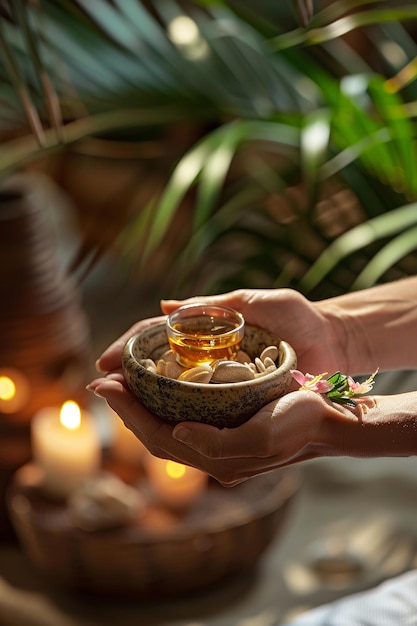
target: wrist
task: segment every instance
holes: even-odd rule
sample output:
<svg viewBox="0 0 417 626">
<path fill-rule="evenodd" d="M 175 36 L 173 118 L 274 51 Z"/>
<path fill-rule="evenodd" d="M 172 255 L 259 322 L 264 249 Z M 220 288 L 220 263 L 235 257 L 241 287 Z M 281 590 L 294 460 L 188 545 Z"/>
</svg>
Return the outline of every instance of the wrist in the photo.
<svg viewBox="0 0 417 626">
<path fill-rule="evenodd" d="M 329 409 L 324 415 L 320 426 L 319 439 L 324 450 L 326 456 L 347 456 L 369 458 L 375 457 L 412 456 L 417 455 L 417 416 L 416 412 L 417 392 L 385 396 L 371 396 L 367 399 L 363 398 L 354 411 L 333 404 L 329 405 Z"/>
<path fill-rule="evenodd" d="M 417 320 L 417 300 L 416 277 L 378 286 L 366 290 L 350 293 L 316 303 L 317 309 L 333 329 L 335 346 L 344 352 L 346 360 L 346 368 L 345 373 L 354 374 L 370 373 L 378 368 L 382 370 L 397 369 L 415 369 L 417 364 L 417 335 L 415 331 Z"/>
<path fill-rule="evenodd" d="M 340 370 L 349 375 L 362 374 L 374 371 L 379 367 L 381 363 L 376 363 L 374 351 L 375 339 L 367 327 L 366 321 L 363 316 L 363 309 L 348 301 L 343 297 L 333 298 L 316 303 L 319 311 L 326 321 L 326 325 L 332 329 L 331 338 L 331 345 L 334 352 L 340 356 Z"/>
</svg>

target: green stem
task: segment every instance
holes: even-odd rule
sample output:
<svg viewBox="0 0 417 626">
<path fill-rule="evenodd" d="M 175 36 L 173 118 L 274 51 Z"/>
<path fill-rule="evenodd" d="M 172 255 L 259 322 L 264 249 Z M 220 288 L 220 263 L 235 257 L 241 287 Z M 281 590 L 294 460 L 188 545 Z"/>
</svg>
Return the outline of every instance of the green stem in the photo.
<svg viewBox="0 0 417 626">
<path fill-rule="evenodd" d="M 34 136 L 28 136 L 12 140 L 0 146 L 0 176 L 6 176 L 21 167 L 43 156 L 49 154 L 88 136 L 125 128 L 147 126 L 151 124 L 167 124 L 174 121 L 178 121 L 181 112 L 171 106 L 160 109 L 140 110 L 131 109 L 106 112 L 88 116 L 68 123 L 63 126 L 62 142 L 58 140 L 55 130 L 49 129 L 45 131 L 45 144 L 41 148 Z"/>
</svg>

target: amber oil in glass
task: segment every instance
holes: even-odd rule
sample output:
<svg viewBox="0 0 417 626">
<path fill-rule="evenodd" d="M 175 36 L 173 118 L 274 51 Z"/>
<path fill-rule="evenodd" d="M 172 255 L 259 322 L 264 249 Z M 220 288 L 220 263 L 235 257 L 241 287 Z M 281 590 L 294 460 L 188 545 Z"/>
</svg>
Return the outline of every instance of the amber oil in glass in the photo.
<svg viewBox="0 0 417 626">
<path fill-rule="evenodd" d="M 167 333 L 170 347 L 175 354 L 178 362 L 185 367 L 193 367 L 219 359 L 233 360 L 238 352 L 244 334 L 244 320 L 240 313 L 226 307 L 202 305 L 185 305 L 170 315 L 167 321 Z"/>
</svg>

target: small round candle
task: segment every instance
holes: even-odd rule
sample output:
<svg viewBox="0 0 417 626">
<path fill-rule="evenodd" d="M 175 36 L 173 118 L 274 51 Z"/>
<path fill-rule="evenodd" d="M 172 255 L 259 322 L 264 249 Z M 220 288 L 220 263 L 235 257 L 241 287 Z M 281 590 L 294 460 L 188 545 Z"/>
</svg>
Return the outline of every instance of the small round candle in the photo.
<svg viewBox="0 0 417 626">
<path fill-rule="evenodd" d="M 26 405 L 29 400 L 30 392 L 30 387 L 26 376 L 18 370 L 14 368 L 0 368 L 0 413 L 11 414 L 16 413 L 22 409 Z"/>
<path fill-rule="evenodd" d="M 48 407 L 38 412 L 32 420 L 32 441 L 33 459 L 43 472 L 44 476 L 43 486 L 45 493 L 58 498 L 66 498 L 78 488 L 81 484 L 99 471 L 101 463 L 101 448 L 98 434 L 91 416 L 85 411 L 81 411 L 76 402 L 68 401 L 62 405 L 61 409 Z"/>
<path fill-rule="evenodd" d="M 148 452 L 143 443 L 134 435 L 132 431 L 128 429 L 118 415 L 109 408 L 112 431 L 112 441 L 111 450 L 113 457 L 123 462 L 133 466 L 137 465 L 138 466 L 142 465 L 144 455 Z"/>
<path fill-rule="evenodd" d="M 162 459 L 149 454 L 146 458 L 145 464 L 149 480 L 154 491 L 163 503 L 171 507 L 180 509 L 185 508 L 193 502 L 205 488 L 208 481 L 208 475 L 198 469 L 170 460 Z"/>
</svg>

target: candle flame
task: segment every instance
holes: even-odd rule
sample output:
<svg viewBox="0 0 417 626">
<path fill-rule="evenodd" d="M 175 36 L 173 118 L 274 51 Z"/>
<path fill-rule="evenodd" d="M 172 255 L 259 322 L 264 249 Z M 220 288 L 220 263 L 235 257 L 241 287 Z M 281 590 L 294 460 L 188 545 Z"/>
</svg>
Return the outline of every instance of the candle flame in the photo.
<svg viewBox="0 0 417 626">
<path fill-rule="evenodd" d="M 0 399 L 6 401 L 10 401 L 15 397 L 16 393 L 16 386 L 14 381 L 10 377 L 6 376 L 0 376 Z"/>
<path fill-rule="evenodd" d="M 67 401 L 61 406 L 60 417 L 60 421 L 62 425 L 66 428 L 70 430 L 74 430 L 80 427 L 81 419 L 81 414 L 80 409 L 77 403 L 73 401 Z"/>
<path fill-rule="evenodd" d="M 180 478 L 184 476 L 186 472 L 186 466 L 182 464 L 169 460 L 166 463 L 165 468 L 166 474 L 171 478 L 176 479 Z"/>
</svg>

